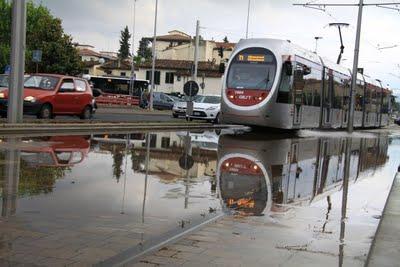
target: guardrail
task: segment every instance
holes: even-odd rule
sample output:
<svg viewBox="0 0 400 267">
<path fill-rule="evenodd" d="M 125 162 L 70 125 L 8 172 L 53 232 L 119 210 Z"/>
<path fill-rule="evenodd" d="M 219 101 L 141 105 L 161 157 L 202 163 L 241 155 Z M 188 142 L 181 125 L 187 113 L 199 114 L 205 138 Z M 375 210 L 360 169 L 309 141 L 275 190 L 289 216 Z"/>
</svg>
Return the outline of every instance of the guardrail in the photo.
<svg viewBox="0 0 400 267">
<path fill-rule="evenodd" d="M 95 98 L 97 104 L 108 105 L 137 106 L 139 106 L 140 99 L 138 97 L 126 95 L 114 94 L 104 93 L 98 97 Z"/>
</svg>

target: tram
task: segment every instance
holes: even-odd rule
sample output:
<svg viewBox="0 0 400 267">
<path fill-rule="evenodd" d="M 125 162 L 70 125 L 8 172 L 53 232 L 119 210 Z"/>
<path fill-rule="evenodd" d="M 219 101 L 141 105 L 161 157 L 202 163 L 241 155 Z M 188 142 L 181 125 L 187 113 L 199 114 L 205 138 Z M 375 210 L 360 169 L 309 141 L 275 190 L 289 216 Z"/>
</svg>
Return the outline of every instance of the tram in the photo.
<svg viewBox="0 0 400 267">
<path fill-rule="evenodd" d="M 223 82 L 221 112 L 221 123 L 229 123 L 260 126 L 282 129 L 321 128 L 330 129 L 346 128 L 348 122 L 350 101 L 351 70 L 325 59 L 286 40 L 268 39 L 249 39 L 240 41 L 236 47 L 227 66 Z M 355 99 L 354 127 L 364 128 L 385 126 L 389 124 L 391 105 L 391 91 L 383 86 L 381 82 L 360 73 L 358 74 Z"/>
<path fill-rule="evenodd" d="M 285 212 L 292 206 L 307 206 L 331 195 L 342 189 L 345 169 L 345 159 L 346 147 L 350 146 L 351 155 L 349 170 L 349 183 L 353 184 L 370 176 L 378 169 L 385 165 L 388 159 L 389 138 L 383 135 L 379 138 L 353 138 L 350 144 L 346 138 L 271 138 L 267 140 L 262 134 L 249 133 L 239 137 L 226 135 L 220 137 L 219 143 L 217 173 L 218 188 L 223 210 L 228 213 L 255 216 L 273 212 Z"/>
</svg>

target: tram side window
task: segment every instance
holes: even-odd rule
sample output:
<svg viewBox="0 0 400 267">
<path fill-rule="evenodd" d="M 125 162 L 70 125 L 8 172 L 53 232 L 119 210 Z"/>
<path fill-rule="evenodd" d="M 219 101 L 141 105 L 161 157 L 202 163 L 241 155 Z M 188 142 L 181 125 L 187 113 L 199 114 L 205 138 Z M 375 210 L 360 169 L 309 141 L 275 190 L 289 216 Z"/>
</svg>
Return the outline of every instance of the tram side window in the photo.
<svg viewBox="0 0 400 267">
<path fill-rule="evenodd" d="M 357 80 L 356 90 L 355 103 L 355 110 L 358 111 L 363 111 L 364 109 L 364 87 L 363 83 L 359 80 Z"/>
<path fill-rule="evenodd" d="M 343 82 L 337 74 L 336 74 L 331 78 L 333 79 L 329 79 L 329 85 L 333 87 L 333 94 L 334 92 L 333 101 L 333 108 L 338 109 L 342 109 L 343 105 L 343 102 L 347 100 L 345 100 L 346 97 L 344 93 L 345 89 L 344 83 Z"/>
<path fill-rule="evenodd" d="M 291 70 L 293 74 L 293 70 L 289 69 L 292 68 L 292 64 L 288 64 L 284 63 L 282 69 L 281 80 L 278 93 L 277 102 L 280 103 L 288 103 L 286 104 L 292 103 L 291 90 L 292 88 L 293 76 L 288 74 Z"/>
<path fill-rule="evenodd" d="M 322 70 L 316 66 L 310 69 L 311 70 L 310 74 L 304 76 L 305 83 L 304 88 L 303 95 L 304 93 L 304 104 L 310 106 L 315 106 L 319 107 L 320 105 L 321 98 L 320 93 L 322 86 Z"/>
</svg>

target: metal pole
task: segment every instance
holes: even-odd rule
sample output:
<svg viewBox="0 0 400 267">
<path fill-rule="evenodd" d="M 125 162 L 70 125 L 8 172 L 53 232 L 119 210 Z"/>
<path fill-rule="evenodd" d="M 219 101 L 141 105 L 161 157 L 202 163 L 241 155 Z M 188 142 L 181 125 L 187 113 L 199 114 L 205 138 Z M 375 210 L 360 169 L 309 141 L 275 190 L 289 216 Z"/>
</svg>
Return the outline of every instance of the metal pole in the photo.
<svg viewBox="0 0 400 267">
<path fill-rule="evenodd" d="M 194 53 L 194 70 L 192 79 L 195 81 L 197 81 L 198 71 L 198 67 L 199 55 L 198 57 L 199 49 L 199 36 L 200 26 L 200 22 L 201 21 L 197 20 L 196 29 L 195 50 Z"/>
<path fill-rule="evenodd" d="M 1 216 L 6 218 L 15 215 L 16 213 L 18 194 L 18 189 L 20 174 L 20 150 L 16 149 L 10 149 L 5 152 L 4 177 L 2 200 Z M 20 139 L 11 138 L 6 141 L 11 146 L 16 147 Z"/>
<path fill-rule="evenodd" d="M 12 29 L 11 52 L 11 67 L 10 84 L 8 108 L 8 123 L 22 123 L 23 119 L 23 93 L 24 83 L 25 61 L 26 28 L 26 0 L 14 0 L 12 6 Z"/>
<path fill-rule="evenodd" d="M 134 59 L 135 49 L 135 37 L 136 19 L 136 1 L 138 0 L 134 0 L 133 13 L 133 19 L 132 38 L 132 55 L 131 74 L 131 78 L 130 89 L 130 93 L 132 96 L 134 89 L 134 83 L 136 79 L 135 74 L 135 63 Z"/>
<path fill-rule="evenodd" d="M 149 109 L 152 110 L 153 110 L 153 93 L 155 89 L 155 74 L 156 54 L 156 40 L 157 28 L 157 24 L 158 4 L 158 0 L 156 0 L 155 8 L 155 12 L 154 31 L 152 49 L 152 57 L 153 55 L 152 64 L 152 68 L 151 83 L 151 87 L 149 99 Z"/>
<path fill-rule="evenodd" d="M 324 38 L 322 37 L 317 36 L 315 37 L 314 38 L 316 42 L 315 47 L 315 52 L 317 55 L 318 49 L 318 42 L 321 38 L 322 39 Z"/>
<path fill-rule="evenodd" d="M 357 78 L 358 68 L 359 51 L 360 45 L 360 40 L 362 21 L 363 5 L 363 0 L 360 0 L 359 3 L 358 19 L 357 26 L 357 31 L 355 44 L 354 55 L 353 68 L 351 86 L 350 96 L 350 100 L 349 117 L 347 131 L 350 133 L 354 132 L 353 131 L 354 116 L 355 100 L 355 94 Z"/>
<path fill-rule="evenodd" d="M 249 0 L 248 3 L 248 12 L 247 19 L 246 34 L 246 39 L 248 39 L 249 22 L 250 12 L 251 0 Z"/>
<path fill-rule="evenodd" d="M 143 195 L 142 212 L 142 223 L 146 222 L 145 221 L 145 210 L 147 195 L 148 177 L 149 173 L 150 153 L 150 145 L 151 137 L 150 132 L 146 134 L 146 151 L 145 172 L 144 191 Z"/>
</svg>

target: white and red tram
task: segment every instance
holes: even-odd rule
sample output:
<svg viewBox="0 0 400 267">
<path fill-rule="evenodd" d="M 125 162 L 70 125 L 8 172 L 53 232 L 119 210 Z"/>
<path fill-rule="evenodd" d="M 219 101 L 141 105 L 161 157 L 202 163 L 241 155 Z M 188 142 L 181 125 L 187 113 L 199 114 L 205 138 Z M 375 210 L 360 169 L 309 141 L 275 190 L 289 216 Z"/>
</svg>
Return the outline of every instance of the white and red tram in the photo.
<svg viewBox="0 0 400 267">
<path fill-rule="evenodd" d="M 235 49 L 227 66 L 223 82 L 221 113 L 222 122 L 249 125 L 262 126 L 283 129 L 319 128 L 343 128 L 347 127 L 350 99 L 351 70 L 323 58 L 288 41 L 271 39 L 249 39 L 240 41 Z M 356 87 L 354 127 L 381 127 L 389 124 L 389 116 L 391 108 L 391 91 L 383 87 L 380 82 L 359 73 Z"/>
</svg>

